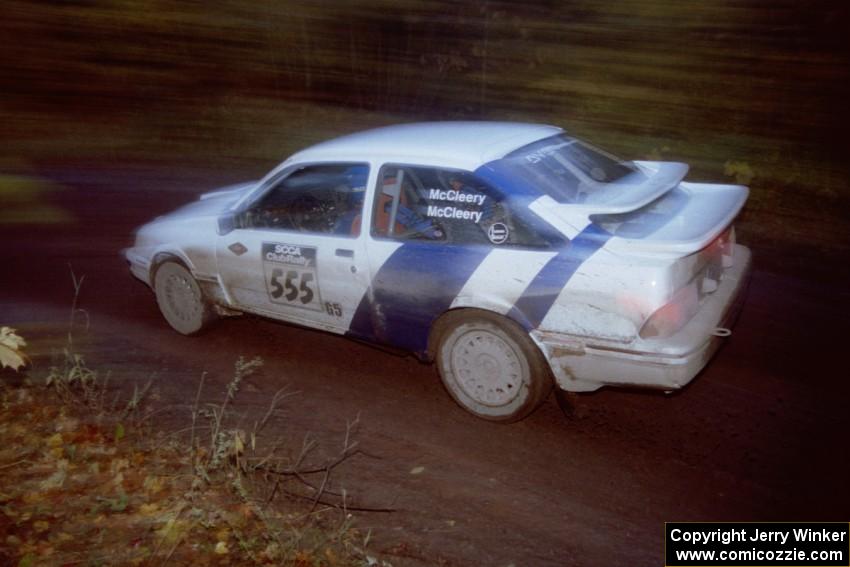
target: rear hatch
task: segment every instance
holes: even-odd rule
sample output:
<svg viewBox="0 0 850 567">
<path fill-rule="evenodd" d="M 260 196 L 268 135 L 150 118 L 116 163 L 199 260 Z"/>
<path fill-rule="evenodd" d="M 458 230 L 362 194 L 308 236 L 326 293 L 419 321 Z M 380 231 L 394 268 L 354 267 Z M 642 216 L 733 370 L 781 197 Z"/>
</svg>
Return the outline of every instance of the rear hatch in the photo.
<svg viewBox="0 0 850 567">
<path fill-rule="evenodd" d="M 616 256 L 653 258 L 665 265 L 665 274 L 658 283 L 659 299 L 668 306 L 658 311 L 675 313 L 675 317 L 663 317 L 665 324 L 655 334 L 668 334 L 690 319 L 704 299 L 720 287 L 724 270 L 734 264 L 735 235 L 732 223 L 747 200 L 748 188 L 739 185 L 688 183 L 675 178 L 687 171 L 674 164 L 640 162 L 639 166 L 646 174 L 646 179 L 632 188 L 622 187 L 622 196 L 597 204 L 585 202 L 579 205 L 557 204 L 548 211 L 578 232 L 589 225 L 603 230 L 590 231 L 604 240 L 604 250 Z M 646 201 L 647 195 L 654 195 L 654 199 Z"/>
<path fill-rule="evenodd" d="M 748 190 L 745 186 L 732 185 L 688 183 L 683 182 L 653 201 L 632 211 L 623 213 L 589 215 L 588 220 L 612 236 L 605 246 L 608 251 L 615 254 L 659 256 L 672 260 L 666 271 L 665 286 L 669 301 L 647 320 L 641 331 L 641 337 L 666 336 L 674 332 L 691 319 L 705 299 L 720 287 L 724 271 L 734 265 L 735 235 L 732 223 L 747 199 Z"/>
</svg>

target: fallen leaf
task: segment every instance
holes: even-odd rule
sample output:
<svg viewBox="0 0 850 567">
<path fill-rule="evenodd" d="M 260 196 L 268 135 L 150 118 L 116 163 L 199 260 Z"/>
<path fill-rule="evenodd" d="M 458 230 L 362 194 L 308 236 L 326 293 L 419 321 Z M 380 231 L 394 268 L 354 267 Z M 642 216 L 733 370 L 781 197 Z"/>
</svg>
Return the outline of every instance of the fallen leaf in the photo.
<svg viewBox="0 0 850 567">
<path fill-rule="evenodd" d="M 116 458 L 111 461 L 110 468 L 110 473 L 115 474 L 125 469 L 129 468 L 129 463 L 128 459 L 122 458 Z"/>
<path fill-rule="evenodd" d="M 236 508 L 237 516 L 231 520 L 240 525 L 251 519 L 254 514 L 254 512 L 250 503 L 242 503 Z"/>
<path fill-rule="evenodd" d="M 57 419 L 54 426 L 56 431 L 62 432 L 60 431 L 74 432 L 79 426 L 79 420 L 75 418 L 67 416 L 63 414 Z"/>
<path fill-rule="evenodd" d="M 410 474 L 414 475 L 418 475 L 424 472 L 426 467 L 422 466 L 417 466 L 412 469 L 411 468 Z"/>
<path fill-rule="evenodd" d="M 107 500 L 111 511 L 116 512 L 123 512 L 127 507 L 129 500 L 127 494 L 122 492 L 117 498 Z"/>
<path fill-rule="evenodd" d="M 25 340 L 16 334 L 14 330 L 8 327 L 3 327 L 0 330 L 0 369 L 7 366 L 17 371 L 28 363 L 28 359 L 24 353 L 20 351 L 21 347 L 26 346 Z"/>
<path fill-rule="evenodd" d="M 159 511 L 159 505 L 156 503 L 147 503 L 141 505 L 139 509 L 139 513 L 146 516 L 152 515 Z"/>
<path fill-rule="evenodd" d="M 64 459 L 57 461 L 57 470 L 49 477 L 39 484 L 41 490 L 49 490 L 62 487 L 65 481 L 67 475 L 68 461 Z"/>
<path fill-rule="evenodd" d="M 237 430 L 234 434 L 234 441 L 233 448 L 235 456 L 240 456 L 244 451 L 245 447 L 244 438 L 244 434 L 241 430 Z"/>
<path fill-rule="evenodd" d="M 48 522 L 43 520 L 39 520 L 33 523 L 33 527 L 36 532 L 41 533 L 45 532 L 49 530 L 50 526 Z"/>
<path fill-rule="evenodd" d="M 155 476 L 147 476 L 143 482 L 143 486 L 146 492 L 151 494 L 155 494 L 163 490 L 164 486 L 164 483 L 161 477 Z"/>
<path fill-rule="evenodd" d="M 156 530 L 156 534 L 161 538 L 166 545 L 175 545 L 183 536 L 189 526 L 187 521 L 170 518 L 163 526 Z"/>
<path fill-rule="evenodd" d="M 34 504 L 40 502 L 44 499 L 44 493 L 40 492 L 27 492 L 23 497 L 24 502 L 27 504 Z"/>
<path fill-rule="evenodd" d="M 273 562 L 277 560 L 281 556 L 280 549 L 280 545 L 275 542 L 270 542 L 266 547 L 261 553 L 261 557 Z"/>
</svg>

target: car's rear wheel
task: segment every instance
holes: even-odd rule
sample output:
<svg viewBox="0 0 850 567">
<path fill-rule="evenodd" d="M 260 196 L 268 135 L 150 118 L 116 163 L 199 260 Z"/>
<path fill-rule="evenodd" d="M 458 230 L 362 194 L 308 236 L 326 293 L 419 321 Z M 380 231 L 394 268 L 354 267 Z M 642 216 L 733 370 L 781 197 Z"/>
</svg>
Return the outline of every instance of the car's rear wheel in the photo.
<svg viewBox="0 0 850 567">
<path fill-rule="evenodd" d="M 189 271 L 182 265 L 174 261 L 166 261 L 157 268 L 154 277 L 154 289 L 160 310 L 169 325 L 180 333 L 186 335 L 190 335 L 198 333 L 213 319 L 214 315 L 198 284 Z"/>
<path fill-rule="evenodd" d="M 437 364 L 444 385 L 456 402 L 472 414 L 491 421 L 512 422 L 526 417 L 540 405 L 551 389 L 552 381 L 545 360 L 526 332 L 514 322 L 486 312 L 467 313 L 462 311 L 447 315 L 448 320 L 442 322 L 438 341 Z"/>
</svg>

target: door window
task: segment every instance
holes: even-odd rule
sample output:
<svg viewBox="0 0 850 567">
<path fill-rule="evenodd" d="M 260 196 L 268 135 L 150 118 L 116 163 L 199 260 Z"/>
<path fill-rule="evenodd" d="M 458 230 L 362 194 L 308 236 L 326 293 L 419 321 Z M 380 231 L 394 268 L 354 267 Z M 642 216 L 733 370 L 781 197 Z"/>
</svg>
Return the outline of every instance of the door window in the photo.
<svg viewBox="0 0 850 567">
<path fill-rule="evenodd" d="M 374 205 L 372 229 L 372 236 L 405 240 L 421 240 L 459 244 L 475 244 L 541 246 L 546 243 L 537 236 L 515 215 L 499 193 L 469 172 L 400 165 L 386 165 L 380 170 Z"/>
<path fill-rule="evenodd" d="M 239 225 L 243 228 L 267 229 L 317 234 L 331 234 L 344 237 L 355 237 L 359 235 L 362 209 L 369 169 L 367 164 L 319 164 L 298 168 L 276 183 L 261 199 L 242 214 Z"/>
</svg>

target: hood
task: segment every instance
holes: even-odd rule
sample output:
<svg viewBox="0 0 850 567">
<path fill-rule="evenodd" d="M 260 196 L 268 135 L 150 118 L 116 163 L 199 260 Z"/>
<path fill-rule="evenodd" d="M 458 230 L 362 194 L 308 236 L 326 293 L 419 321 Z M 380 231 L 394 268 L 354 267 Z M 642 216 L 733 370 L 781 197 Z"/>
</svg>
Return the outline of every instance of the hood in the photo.
<svg viewBox="0 0 850 567">
<path fill-rule="evenodd" d="M 227 212 L 246 194 L 256 187 L 257 181 L 252 181 L 228 186 L 202 194 L 197 200 L 159 218 L 156 220 L 171 220 L 183 217 L 190 217 L 217 216 Z"/>
<path fill-rule="evenodd" d="M 228 202 L 235 202 L 253 189 L 257 185 L 257 181 L 250 181 L 223 187 L 200 195 L 199 200 L 203 201 L 208 200 L 225 200 Z"/>
</svg>

